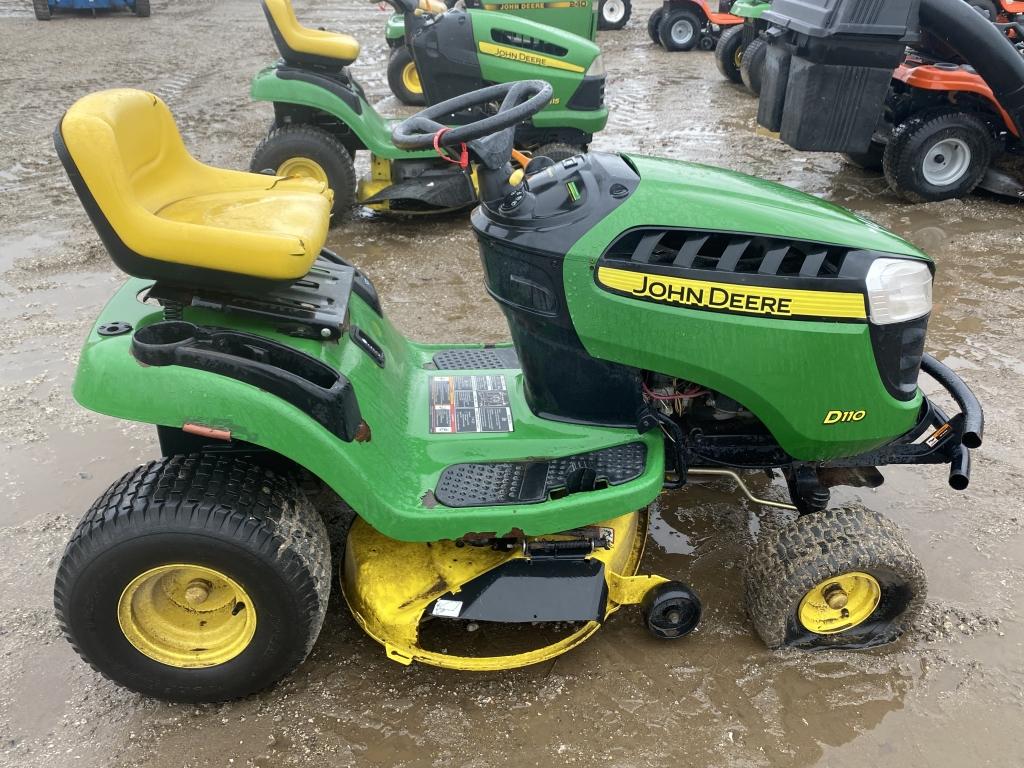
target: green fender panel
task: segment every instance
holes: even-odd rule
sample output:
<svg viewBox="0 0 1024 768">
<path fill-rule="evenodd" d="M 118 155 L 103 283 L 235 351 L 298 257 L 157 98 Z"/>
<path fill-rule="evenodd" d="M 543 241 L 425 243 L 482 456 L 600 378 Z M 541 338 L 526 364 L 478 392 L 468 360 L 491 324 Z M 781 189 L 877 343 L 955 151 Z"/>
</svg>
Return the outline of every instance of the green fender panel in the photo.
<svg viewBox="0 0 1024 768">
<path fill-rule="evenodd" d="M 233 437 L 274 450 L 315 474 L 342 496 L 369 524 L 388 537 L 408 541 L 435 541 L 474 532 L 506 533 L 516 527 L 531 535 L 557 532 L 609 519 L 649 504 L 662 489 L 665 457 L 659 431 L 640 436 L 635 430 L 599 428 L 543 420 L 533 415 L 524 400 L 521 372 L 487 370 L 478 373 L 506 375 L 515 431 L 506 433 L 430 434 L 429 386 L 435 372 L 426 367 L 435 352 L 452 346 L 410 343 L 354 294 L 350 301 L 350 320 L 385 350 L 386 364 L 382 369 L 346 336 L 339 342 L 323 342 L 280 335 L 269 325 L 231 315 L 186 308 L 185 320 L 257 333 L 312 355 L 340 371 L 352 382 L 363 418 L 372 431 L 370 441 L 345 443 L 294 406 L 253 386 L 207 372 L 177 366 L 145 367 L 130 354 L 131 334 L 104 338 L 93 328 L 84 346 L 72 391 L 77 401 L 90 410 L 129 420 L 177 428 L 189 422 L 230 431 Z M 646 472 L 629 483 L 536 504 L 449 509 L 435 502 L 432 492 L 443 469 L 456 463 L 521 460 L 530 457 L 562 457 L 641 440 L 648 446 Z M 136 298 L 151 283 L 131 278 L 104 308 L 96 323 L 123 320 L 137 328 L 163 319 L 159 309 Z"/>
<path fill-rule="evenodd" d="M 277 64 L 262 69 L 253 79 L 250 92 L 253 100 L 297 105 L 314 108 L 331 115 L 348 125 L 366 148 L 375 155 L 389 159 L 402 159 L 436 156 L 432 150 L 410 152 L 397 148 L 391 140 L 391 127 L 397 120 L 383 117 L 364 99 L 360 99 L 362 110 L 361 114 L 357 114 L 348 103 L 323 87 L 299 80 L 284 80 L 277 76 Z"/>
</svg>

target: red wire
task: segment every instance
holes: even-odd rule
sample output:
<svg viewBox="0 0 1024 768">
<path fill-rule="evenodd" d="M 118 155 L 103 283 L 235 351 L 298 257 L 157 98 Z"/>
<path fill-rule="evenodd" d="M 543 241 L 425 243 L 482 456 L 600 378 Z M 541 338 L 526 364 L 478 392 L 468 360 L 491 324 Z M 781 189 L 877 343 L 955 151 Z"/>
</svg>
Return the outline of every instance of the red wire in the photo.
<svg viewBox="0 0 1024 768">
<path fill-rule="evenodd" d="M 468 148 L 465 142 L 460 143 L 460 155 L 458 160 L 451 159 L 441 147 L 440 142 L 444 134 L 451 129 L 447 127 L 443 127 L 434 135 L 433 142 L 433 146 L 435 150 L 441 158 L 451 163 L 459 165 L 463 169 L 467 168 L 469 164 Z"/>
</svg>

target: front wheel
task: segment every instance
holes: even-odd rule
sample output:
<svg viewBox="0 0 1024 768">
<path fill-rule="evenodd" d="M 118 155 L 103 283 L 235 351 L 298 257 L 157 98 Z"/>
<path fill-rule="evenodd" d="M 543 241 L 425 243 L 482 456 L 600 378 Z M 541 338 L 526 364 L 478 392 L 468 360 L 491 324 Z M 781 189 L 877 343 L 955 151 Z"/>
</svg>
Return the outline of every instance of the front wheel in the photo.
<svg viewBox="0 0 1024 768">
<path fill-rule="evenodd" d="M 659 28 L 659 40 L 666 50 L 673 51 L 689 51 L 693 49 L 699 44 L 702 34 L 703 25 L 696 13 L 686 8 L 680 8 L 668 12 L 663 15 Z"/>
<path fill-rule="evenodd" d="M 117 481 L 97 500 L 76 529 L 59 564 L 55 587 L 55 609 L 64 633 L 82 658 L 107 678 L 141 694 L 165 700 L 195 702 L 223 701 L 249 695 L 278 681 L 305 660 L 320 631 L 328 603 L 331 581 L 330 545 L 323 521 L 295 482 L 239 457 L 194 454 L 161 459 L 140 467 Z"/>
<path fill-rule="evenodd" d="M 740 68 L 745 54 L 743 42 L 743 25 L 736 25 L 727 29 L 722 33 L 715 51 L 715 58 L 716 64 L 721 74 L 730 81 L 738 84 L 742 83 Z"/>
<path fill-rule="evenodd" d="M 659 33 L 660 24 L 664 13 L 663 8 L 658 8 L 649 15 L 647 23 L 647 32 L 652 42 L 657 45 L 661 44 Z"/>
<path fill-rule="evenodd" d="M 747 563 L 745 585 L 747 607 L 757 633 L 769 648 L 864 648 L 891 642 L 911 626 L 927 595 L 924 571 L 897 526 L 881 515 L 862 508 L 842 508 L 807 514 L 773 532 L 763 534 L 752 549 Z"/>
<path fill-rule="evenodd" d="M 418 71 L 410 49 L 407 45 L 400 45 L 392 50 L 389 59 L 387 70 L 387 78 L 390 89 L 399 101 L 406 105 L 413 106 L 426 106 L 426 99 Z"/>
<path fill-rule="evenodd" d="M 278 176 L 299 176 L 313 179 L 326 184 L 334 193 L 332 225 L 337 223 L 338 215 L 345 213 L 355 204 L 356 179 L 352 156 L 336 137 L 320 128 L 298 124 L 273 128 L 255 150 L 250 166 L 251 172 L 268 173 Z"/>
<path fill-rule="evenodd" d="M 762 85 L 764 65 L 768 50 L 768 43 L 762 38 L 755 38 L 745 49 L 740 68 L 740 75 L 743 83 L 752 94 L 759 96 Z"/>
<path fill-rule="evenodd" d="M 48 0 L 33 0 L 34 13 L 37 20 L 51 20 L 52 16 Z"/>
<path fill-rule="evenodd" d="M 598 29 L 605 30 L 617 30 L 623 28 L 631 17 L 632 5 L 631 0 L 600 0 L 598 15 Z"/>
<path fill-rule="evenodd" d="M 896 194 L 911 202 L 930 202 L 963 197 L 971 193 L 983 179 L 991 161 L 993 146 L 992 136 L 985 122 L 973 114 L 951 110 L 912 117 L 897 126 L 886 145 L 883 157 L 883 169 L 889 185 Z"/>
<path fill-rule="evenodd" d="M 531 153 L 535 157 L 547 157 L 555 163 L 559 163 L 568 158 L 584 154 L 586 150 L 585 147 L 559 142 L 551 142 L 538 147 Z"/>
</svg>

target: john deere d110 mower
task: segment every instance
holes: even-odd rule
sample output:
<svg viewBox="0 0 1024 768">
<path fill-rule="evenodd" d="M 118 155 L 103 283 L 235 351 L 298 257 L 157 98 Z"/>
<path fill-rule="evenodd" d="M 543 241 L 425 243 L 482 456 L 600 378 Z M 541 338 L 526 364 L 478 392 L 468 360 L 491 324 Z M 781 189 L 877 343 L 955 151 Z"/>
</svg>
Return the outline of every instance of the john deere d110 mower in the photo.
<svg viewBox="0 0 1024 768">
<path fill-rule="evenodd" d="M 770 647 L 860 648 L 893 640 L 908 628 L 925 595 L 925 576 L 896 525 L 863 508 L 827 509 L 832 485 L 878 485 L 885 464 L 947 464 L 954 489 L 968 485 L 971 452 L 982 440 L 982 408 L 958 376 L 924 352 L 934 264 L 913 246 L 842 209 L 761 180 L 700 165 L 598 152 L 513 170 L 515 126 L 544 109 L 554 94 L 549 84 L 533 81 L 489 87 L 426 109 L 393 128 L 394 144 L 410 152 L 442 145 L 475 157 L 482 204 L 472 213 L 488 293 L 506 313 L 512 344 L 421 344 L 405 339 L 387 319 L 368 275 L 324 248 L 331 200 L 321 183 L 212 169 L 188 156 L 167 107 L 153 94 L 122 89 L 88 95 L 67 111 L 56 132 L 57 149 L 79 196 L 115 263 L 131 277 L 102 311 L 85 343 L 73 389 L 78 402 L 95 411 L 157 426 L 162 455 L 116 480 L 86 514 L 58 565 L 55 602 L 61 623 L 78 653 L 109 678 L 149 696 L 194 701 L 240 697 L 272 683 L 302 663 L 320 632 L 335 570 L 351 614 L 393 661 L 474 670 L 510 668 L 552 658 L 587 639 L 622 606 L 637 604 L 655 638 L 681 638 L 697 625 L 701 603 L 686 584 L 639 572 L 646 533 L 645 508 L 664 490 L 707 476 L 743 481 L 740 470 L 783 474 L 792 502 L 753 500 L 790 510 L 790 521 L 763 527 L 749 561 L 745 593 L 753 626 Z M 333 561 L 324 521 L 302 488 L 334 489 L 355 511 L 341 562 Z M 457 651 L 471 620 L 492 649 L 507 631 L 520 643 L 508 654 Z M 917 388 L 920 372 L 935 379 L 960 407 L 952 418 Z M 459 128 L 442 126 L 445 115 L 498 102 L 497 112 Z"/>
<path fill-rule="evenodd" d="M 852 163 L 865 168 L 883 170 L 892 190 L 910 202 L 935 201 L 966 196 L 978 188 L 1024 200 L 1024 149 L 1021 142 L 1024 127 L 1024 27 L 1018 23 L 994 24 L 962 0 L 906 0 L 879 5 L 877 15 L 862 16 L 860 6 L 848 1 L 826 14 L 804 2 L 777 0 L 764 17 L 777 27 L 767 35 L 771 42 L 758 118 L 762 126 L 779 132 L 782 140 L 798 149 L 843 152 Z"/>
<path fill-rule="evenodd" d="M 721 74 L 733 83 L 742 83 L 755 95 L 760 94 L 761 74 L 768 43 L 761 37 L 768 25 L 762 18 L 763 13 L 771 7 L 771 3 L 763 0 L 738 0 L 733 5 L 730 12 L 744 20 L 742 25 L 731 26 L 722 33 L 715 51 L 716 63 Z"/>
<path fill-rule="evenodd" d="M 477 203 L 476 163 L 468 153 L 451 159 L 441 147 L 413 151 L 396 146 L 391 139 L 392 122 L 378 114 L 346 67 L 359 55 L 359 43 L 350 36 L 302 27 L 296 18 L 290 0 L 263 0 L 263 6 L 282 60 L 258 73 L 250 87 L 253 99 L 274 103 L 274 126 L 252 156 L 251 170 L 286 176 L 306 176 L 327 184 L 334 193 L 334 211 L 345 212 L 356 202 L 378 211 L 408 214 L 450 211 L 469 207 Z M 584 151 L 596 133 L 605 127 L 609 113 L 604 103 L 605 76 L 598 46 L 582 38 L 518 18 L 492 12 L 451 10 L 441 14 L 416 14 L 417 0 L 392 0 L 407 13 L 407 29 L 416 61 L 421 63 L 419 80 L 431 104 L 494 82 L 514 81 L 527 75 L 545 78 L 553 87 L 551 102 L 516 129 L 516 148 L 557 161 Z M 370 174 L 357 182 L 352 158 L 362 149 L 370 152 Z M 480 108 L 446 116 L 445 123 L 452 125 L 481 117 L 489 108 Z"/>
</svg>

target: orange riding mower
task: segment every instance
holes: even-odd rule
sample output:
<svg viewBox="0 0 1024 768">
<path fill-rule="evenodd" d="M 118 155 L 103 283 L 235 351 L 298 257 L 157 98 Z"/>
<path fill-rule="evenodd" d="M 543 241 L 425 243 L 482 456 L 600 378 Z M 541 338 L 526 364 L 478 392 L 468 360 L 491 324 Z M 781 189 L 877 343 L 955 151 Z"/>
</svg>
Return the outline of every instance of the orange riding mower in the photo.
<svg viewBox="0 0 1024 768">
<path fill-rule="evenodd" d="M 713 3 L 706 0 L 666 0 L 648 19 L 648 33 L 653 42 L 662 46 L 669 51 L 688 51 L 698 47 L 707 51 L 715 50 L 721 33 L 727 28 L 743 24 L 744 18 L 729 13 L 735 0 L 719 0 Z"/>
</svg>

